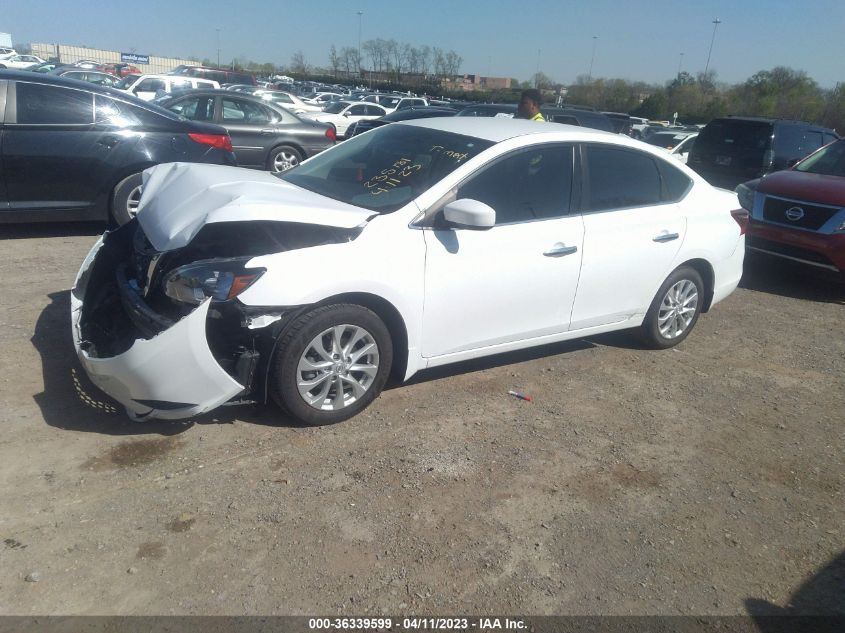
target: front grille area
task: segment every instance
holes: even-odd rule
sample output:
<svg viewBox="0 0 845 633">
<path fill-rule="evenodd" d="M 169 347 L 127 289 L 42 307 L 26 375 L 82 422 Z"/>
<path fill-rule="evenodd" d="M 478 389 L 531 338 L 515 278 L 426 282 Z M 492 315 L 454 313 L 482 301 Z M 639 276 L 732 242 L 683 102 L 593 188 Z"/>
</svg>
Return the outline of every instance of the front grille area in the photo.
<svg viewBox="0 0 845 633">
<path fill-rule="evenodd" d="M 746 247 L 752 249 L 759 249 L 770 253 L 815 263 L 828 267 L 835 267 L 832 261 L 823 255 L 817 252 L 799 247 L 769 240 L 750 235 L 746 235 Z"/>
<path fill-rule="evenodd" d="M 840 210 L 830 207 L 786 200 L 779 198 L 767 196 L 764 201 L 763 216 L 766 221 L 809 230 L 817 231 Z M 804 216 L 799 219 L 793 220 L 787 217 L 787 212 L 794 209 L 800 209 Z"/>
</svg>

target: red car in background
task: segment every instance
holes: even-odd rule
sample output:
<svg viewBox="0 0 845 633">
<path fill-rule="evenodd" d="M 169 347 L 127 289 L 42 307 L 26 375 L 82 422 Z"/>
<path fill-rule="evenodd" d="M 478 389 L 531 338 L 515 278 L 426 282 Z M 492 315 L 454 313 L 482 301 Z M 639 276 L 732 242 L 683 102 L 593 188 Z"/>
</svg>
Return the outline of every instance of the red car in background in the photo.
<svg viewBox="0 0 845 633">
<path fill-rule="evenodd" d="M 772 173 L 761 178 L 739 185 L 736 190 L 741 204 L 751 215 L 746 238 L 746 248 L 836 272 L 845 280 L 845 138 L 829 144 L 802 160 L 789 169 Z"/>
<path fill-rule="evenodd" d="M 114 64 L 107 64 L 103 66 L 103 71 L 119 77 L 124 77 L 130 74 L 141 74 L 138 68 L 126 63 L 116 63 Z"/>
</svg>

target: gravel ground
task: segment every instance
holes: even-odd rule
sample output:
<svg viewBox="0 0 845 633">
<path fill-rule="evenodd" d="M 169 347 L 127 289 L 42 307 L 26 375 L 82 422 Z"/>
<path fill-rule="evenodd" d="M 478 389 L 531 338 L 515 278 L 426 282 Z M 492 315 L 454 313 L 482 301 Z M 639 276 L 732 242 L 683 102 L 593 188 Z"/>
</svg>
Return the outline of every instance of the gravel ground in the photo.
<svg viewBox="0 0 845 633">
<path fill-rule="evenodd" d="M 388 389 L 364 414 L 334 427 L 302 428 L 268 408 L 228 407 L 186 423 L 132 423 L 87 381 L 77 365 L 70 338 L 68 288 L 100 226 L 1 227 L 0 379 L 0 614 L 601 614 L 743 614 L 753 612 L 845 613 L 845 527 L 843 411 L 845 407 L 845 288 L 798 267 L 764 259 L 750 259 L 741 289 L 700 319 L 695 332 L 678 348 L 661 352 L 642 350 L 624 333 L 598 337 L 426 372 L 410 384 Z M 509 388 L 530 393 L 533 404 L 506 395 Z"/>
</svg>

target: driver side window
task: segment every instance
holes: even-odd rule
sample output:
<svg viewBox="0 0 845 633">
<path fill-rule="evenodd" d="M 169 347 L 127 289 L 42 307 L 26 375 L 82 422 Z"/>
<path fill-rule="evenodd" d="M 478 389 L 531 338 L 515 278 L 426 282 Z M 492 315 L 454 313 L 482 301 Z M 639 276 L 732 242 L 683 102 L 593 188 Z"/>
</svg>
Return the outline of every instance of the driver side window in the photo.
<svg viewBox="0 0 845 633">
<path fill-rule="evenodd" d="M 466 182 L 458 189 L 457 199 L 470 198 L 484 203 L 496 210 L 496 225 L 507 224 L 566 216 L 570 210 L 573 172 L 573 145 L 547 145 L 517 152 L 500 160 Z"/>
</svg>

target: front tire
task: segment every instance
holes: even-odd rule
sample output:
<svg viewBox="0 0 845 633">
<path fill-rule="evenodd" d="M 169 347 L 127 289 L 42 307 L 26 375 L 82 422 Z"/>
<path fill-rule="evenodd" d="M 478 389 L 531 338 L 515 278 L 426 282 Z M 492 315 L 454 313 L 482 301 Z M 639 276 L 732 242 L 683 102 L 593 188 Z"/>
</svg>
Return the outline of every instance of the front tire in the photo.
<svg viewBox="0 0 845 633">
<path fill-rule="evenodd" d="M 368 406 L 380 393 L 389 375 L 393 357 L 392 341 L 389 331 L 382 320 L 371 310 L 355 304 L 335 304 L 318 308 L 298 318 L 281 338 L 273 364 L 270 382 L 270 393 L 273 400 L 294 417 L 307 424 L 316 426 L 338 423 L 355 415 Z"/>
<path fill-rule="evenodd" d="M 677 345 L 687 337 L 695 325 L 699 317 L 704 299 L 704 284 L 700 275 L 694 268 L 683 266 L 672 272 L 659 289 L 650 306 L 640 330 L 641 337 L 648 346 L 658 349 L 666 349 Z"/>
<path fill-rule="evenodd" d="M 119 227 L 131 220 L 136 216 L 141 196 L 142 182 L 142 173 L 136 173 L 124 179 L 117 184 L 113 191 L 111 202 L 111 214 L 114 221 Z"/>
</svg>

